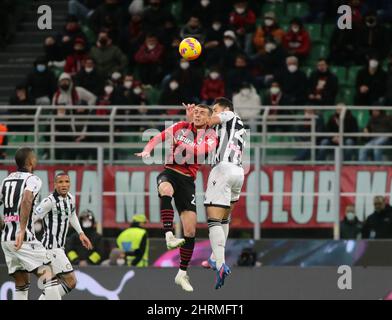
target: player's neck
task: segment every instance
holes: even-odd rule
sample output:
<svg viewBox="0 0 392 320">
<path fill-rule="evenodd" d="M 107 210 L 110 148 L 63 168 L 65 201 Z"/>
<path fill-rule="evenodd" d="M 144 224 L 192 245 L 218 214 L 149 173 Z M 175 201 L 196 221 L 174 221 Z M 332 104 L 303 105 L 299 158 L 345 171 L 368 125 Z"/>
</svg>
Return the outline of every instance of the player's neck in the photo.
<svg viewBox="0 0 392 320">
<path fill-rule="evenodd" d="M 197 130 L 202 129 L 206 129 L 207 127 L 207 125 L 202 125 L 200 126 L 194 125 L 195 129 L 199 129 Z"/>
<path fill-rule="evenodd" d="M 22 168 L 18 168 L 17 171 L 20 172 L 25 172 L 32 173 L 33 171 L 33 170 L 32 166 L 26 166 Z"/>
</svg>

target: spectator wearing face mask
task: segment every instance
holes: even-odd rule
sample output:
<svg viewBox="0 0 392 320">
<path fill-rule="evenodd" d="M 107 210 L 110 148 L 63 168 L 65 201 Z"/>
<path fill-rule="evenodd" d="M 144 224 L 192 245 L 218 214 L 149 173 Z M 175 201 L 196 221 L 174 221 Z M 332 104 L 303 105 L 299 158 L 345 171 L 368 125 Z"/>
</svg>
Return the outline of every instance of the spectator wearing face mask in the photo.
<svg viewBox="0 0 392 320">
<path fill-rule="evenodd" d="M 199 98 L 200 90 L 203 77 L 201 72 L 198 68 L 194 68 L 193 65 L 191 66 L 190 62 L 184 59 L 181 59 L 179 65 L 176 70 L 172 73 L 170 77 L 178 80 L 181 87 L 185 89 L 183 91 L 184 97 L 184 101 L 197 101 Z"/>
<path fill-rule="evenodd" d="M 204 50 L 208 52 L 211 52 L 222 44 L 223 35 L 225 28 L 224 30 L 224 25 L 221 18 L 219 16 L 215 16 L 212 20 L 207 29 L 206 33 L 206 37 L 204 45 Z"/>
<path fill-rule="evenodd" d="M 268 38 L 265 44 L 264 52 L 260 52 L 254 56 L 253 56 L 252 60 L 254 68 L 254 72 L 256 80 L 260 87 L 268 87 L 274 79 L 274 74 L 284 72 L 286 54 L 281 45 L 273 40 Z"/>
<path fill-rule="evenodd" d="M 114 43 L 118 43 L 119 35 L 121 27 L 124 21 L 124 10 L 120 5 L 118 0 L 103 0 L 105 2 L 98 6 L 98 7 L 89 18 L 89 23 L 93 31 L 98 35 L 99 31 L 105 28 L 109 32 Z"/>
<path fill-rule="evenodd" d="M 352 29 L 341 29 L 336 26 L 332 34 L 329 47 L 330 49 L 329 60 L 331 64 L 338 65 L 347 66 L 354 62 L 356 64 L 361 64 L 361 58 L 358 58 L 357 46 L 356 43 L 359 36 L 360 38 L 360 28 L 354 24 Z"/>
<path fill-rule="evenodd" d="M 392 117 L 386 114 L 384 110 L 376 110 L 374 109 L 370 111 L 371 113 L 371 117 L 367 125 L 364 129 L 364 133 L 370 133 L 377 134 L 375 133 L 392 134 Z M 388 144 L 391 139 L 387 136 L 380 136 L 378 137 L 371 137 L 363 147 L 359 151 L 359 161 L 363 162 L 368 161 L 369 154 L 371 154 L 374 161 L 383 161 L 384 150 L 377 148 L 372 148 L 372 146 L 382 146 Z"/>
<path fill-rule="evenodd" d="M 88 56 L 86 49 L 86 44 L 83 38 L 76 38 L 74 43 L 73 52 L 72 54 L 67 56 L 64 68 L 64 71 L 72 76 L 76 75 L 79 71 L 83 69 L 83 65 L 85 60 Z"/>
<path fill-rule="evenodd" d="M 261 107 L 261 98 L 257 93 L 255 88 L 249 83 L 243 82 L 239 91 L 239 92 L 233 95 L 233 104 L 236 111 L 240 116 L 248 124 L 250 129 L 254 132 L 258 131 L 257 130 L 257 122 L 261 122 L 261 119 L 255 119 L 260 115 Z"/>
<path fill-rule="evenodd" d="M 109 259 L 105 260 L 101 263 L 101 266 L 124 266 L 126 263 L 126 257 L 125 252 L 118 248 L 113 248 L 110 253 L 109 255 Z"/>
<path fill-rule="evenodd" d="M 355 105 L 366 106 L 376 105 L 380 103 L 380 100 L 384 97 L 386 89 L 387 77 L 386 73 L 379 64 L 379 60 L 373 55 L 368 61 L 368 66 L 360 70 L 357 75 L 356 82 L 356 86 Z"/>
<path fill-rule="evenodd" d="M 37 110 L 24 108 L 23 106 L 30 106 L 35 104 L 33 100 L 29 95 L 26 87 L 23 84 L 16 86 L 14 94 L 10 97 L 9 103 L 10 107 L 7 114 L 18 116 L 18 118 L 11 121 L 25 121 L 32 120 L 32 116 L 36 113 Z M 25 125 L 19 124 L 11 124 L 7 127 L 9 127 L 9 131 L 14 132 L 16 131 L 25 132 L 33 131 L 34 130 L 33 126 L 26 124 Z M 24 118 L 24 116 L 28 116 L 28 118 Z M 27 139 L 27 136 L 24 138 Z"/>
<path fill-rule="evenodd" d="M 382 61 L 386 57 L 389 52 L 390 44 L 390 40 L 387 29 L 386 29 L 384 24 L 379 23 L 376 12 L 370 10 L 365 17 L 358 34 L 359 35 L 358 40 L 356 47 L 357 53 L 362 60 L 362 62 L 366 61 L 366 57 L 370 55 L 377 54 Z"/>
<path fill-rule="evenodd" d="M 212 68 L 209 73 L 207 78 L 204 79 L 203 82 L 200 95 L 203 102 L 204 103 L 208 104 L 212 104 L 213 102 L 216 98 L 225 96 L 225 84 L 222 78 L 218 68 Z"/>
<path fill-rule="evenodd" d="M 56 79 L 52 71 L 48 69 L 47 62 L 44 58 L 40 57 L 35 60 L 34 65 L 34 70 L 28 74 L 25 83 L 26 88 L 27 86 L 29 96 L 33 99 L 36 105 L 50 105 L 51 100 L 53 95 L 56 90 L 57 85 L 56 83 Z"/>
<path fill-rule="evenodd" d="M 345 215 L 344 219 L 340 222 L 340 239 L 360 239 L 361 237 L 362 224 L 357 217 L 355 212 L 355 208 L 354 205 L 350 204 L 346 206 Z"/>
<path fill-rule="evenodd" d="M 117 71 L 116 71 L 111 74 L 110 80 L 114 87 L 115 88 L 116 88 L 122 85 L 123 81 L 123 77 L 121 73 Z"/>
<path fill-rule="evenodd" d="M 272 41 L 276 43 L 281 43 L 285 34 L 284 30 L 280 28 L 278 23 L 274 12 L 267 12 L 264 16 L 263 24 L 257 28 L 253 38 L 253 43 L 257 53 L 264 53 L 266 48 L 267 41 Z"/>
<path fill-rule="evenodd" d="M 248 7 L 248 1 L 244 0 L 236 0 L 234 3 L 234 10 L 230 14 L 229 21 L 230 27 L 234 29 L 237 37 L 241 44 L 247 54 L 250 54 L 252 50 L 252 36 L 255 30 L 256 16 L 253 10 Z"/>
<path fill-rule="evenodd" d="M 69 239 L 66 243 L 66 249 L 67 255 L 70 261 L 74 265 L 79 265 L 80 267 L 84 267 L 90 265 L 100 265 L 103 258 L 103 250 L 102 237 L 96 230 L 96 226 L 95 219 L 92 212 L 89 210 L 85 210 L 80 214 L 79 218 L 80 224 L 84 233 L 90 240 L 93 246 L 93 249 L 89 250 L 84 247 L 81 243 L 79 239 L 79 235 L 76 233 L 72 234 Z"/>
<path fill-rule="evenodd" d="M 96 69 L 94 60 L 87 56 L 84 63 L 84 67 L 76 74 L 75 79 L 75 85 L 84 88 L 92 93 L 96 96 L 100 95 L 103 89 L 104 83 L 104 79 L 98 73 Z"/>
<path fill-rule="evenodd" d="M 156 36 L 152 34 L 148 34 L 144 42 L 136 53 L 134 57 L 136 63 L 139 64 L 138 68 L 141 81 L 145 84 L 149 84 L 154 85 L 160 82 L 162 78 L 163 69 L 162 68 L 162 62 L 164 53 L 164 49 L 163 45 L 159 42 Z"/>
<path fill-rule="evenodd" d="M 203 26 L 206 26 L 211 24 L 213 18 L 211 14 L 213 12 L 217 12 L 219 3 L 217 0 L 198 0 L 197 2 L 192 9 L 192 14 L 198 17 L 199 17 L 200 21 Z"/>
<path fill-rule="evenodd" d="M 280 83 L 281 89 L 289 104 L 294 106 L 303 105 L 307 102 L 307 96 L 308 88 L 307 79 L 305 73 L 298 68 L 298 59 L 294 56 L 290 56 L 286 58 L 286 69 L 274 76 L 275 80 Z"/>
<path fill-rule="evenodd" d="M 218 65 L 222 70 L 226 70 L 234 65 L 235 60 L 238 55 L 242 53 L 242 52 L 237 43 L 235 34 L 232 30 L 228 30 L 224 32 L 222 45 L 219 46 L 216 51 L 213 52 L 207 59 L 207 67 L 210 67 Z"/>
<path fill-rule="evenodd" d="M 306 58 L 309 54 L 311 47 L 311 42 L 310 37 L 308 33 L 305 29 L 300 19 L 293 19 L 290 23 L 290 30 L 284 35 L 283 40 L 283 47 L 285 48 L 289 55 L 293 55 L 301 59 Z"/>
<path fill-rule="evenodd" d="M 90 53 L 90 57 L 94 59 L 96 65 L 97 71 L 100 76 L 105 78 L 111 75 L 113 72 L 118 71 L 122 72 L 127 67 L 128 63 L 127 58 L 117 46 L 113 45 L 111 39 L 106 31 L 101 31 L 98 36 L 98 39 L 95 46 L 91 49 Z"/>
<path fill-rule="evenodd" d="M 180 31 L 180 37 L 184 39 L 185 38 L 191 37 L 195 38 L 201 42 L 202 43 L 204 43 L 206 32 L 202 25 L 198 16 L 192 15 L 189 19 L 188 21 Z"/>
<path fill-rule="evenodd" d="M 345 105 L 341 103 L 337 105 L 336 111 L 328 120 L 325 127 L 325 132 L 329 133 L 336 132 L 336 135 L 332 137 L 323 137 L 320 144 L 322 146 L 338 146 L 340 142 L 338 134 L 340 131 L 340 117 L 342 110 Z M 343 129 L 343 134 L 350 133 L 357 133 L 359 130 L 357 119 L 353 116 L 350 110 L 346 110 Z M 323 161 L 326 160 L 327 154 L 331 154 L 335 151 L 332 149 L 318 149 L 317 160 Z M 345 161 L 351 161 L 355 156 L 358 150 L 352 149 L 344 149 L 343 152 Z M 355 137 L 343 137 L 343 142 L 345 146 L 351 146 L 355 145 L 357 141 Z"/>
<path fill-rule="evenodd" d="M 182 110 L 180 107 L 182 105 L 183 101 L 183 89 L 180 85 L 178 80 L 176 79 L 171 79 L 167 85 L 164 88 L 161 95 L 159 102 L 160 105 L 174 106 L 179 107 L 179 108 L 180 109 L 167 110 L 166 114 L 172 115 L 179 114 Z"/>
<path fill-rule="evenodd" d="M 388 239 L 392 238 L 392 209 L 390 205 L 386 204 L 386 200 L 384 196 L 375 196 L 373 200 L 374 206 L 374 212 L 367 217 L 364 223 L 362 230 L 362 238 L 367 239 Z"/>
<path fill-rule="evenodd" d="M 310 105 L 318 105 L 323 106 L 334 105 L 338 89 L 338 80 L 336 76 L 330 71 L 326 59 L 320 58 L 317 63 L 317 69 L 310 74 L 309 83 L 309 93 L 308 97 Z"/>
<path fill-rule="evenodd" d="M 236 93 L 238 93 L 244 83 L 253 84 L 253 77 L 250 71 L 246 55 L 241 54 L 236 57 L 234 66 L 227 71 L 225 79 L 226 79 L 226 95 L 231 96 Z"/>
</svg>

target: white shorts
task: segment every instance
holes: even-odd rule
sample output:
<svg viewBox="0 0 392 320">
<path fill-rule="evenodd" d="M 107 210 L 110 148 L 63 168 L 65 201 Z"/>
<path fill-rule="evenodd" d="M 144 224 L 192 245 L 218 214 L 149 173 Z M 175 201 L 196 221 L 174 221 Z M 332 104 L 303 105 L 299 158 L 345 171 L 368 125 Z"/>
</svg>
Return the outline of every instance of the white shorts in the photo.
<svg viewBox="0 0 392 320">
<path fill-rule="evenodd" d="M 238 201 L 240 196 L 241 191 L 244 180 L 244 173 L 243 168 L 231 163 L 218 163 L 211 171 L 209 175 L 206 193 L 205 196 L 205 206 L 215 206 L 227 208 L 230 208 L 231 204 Z"/>
<path fill-rule="evenodd" d="M 69 273 L 74 271 L 72 265 L 66 255 L 64 249 L 58 248 L 55 249 L 47 250 L 52 259 L 51 264 L 53 272 L 56 275 L 63 273 Z"/>
<path fill-rule="evenodd" d="M 18 271 L 24 271 L 31 272 L 44 265 L 49 264 L 51 260 L 50 256 L 47 251 L 44 247 L 41 242 L 36 240 L 32 241 L 24 242 L 21 247 L 17 252 L 14 246 L 15 242 L 13 241 L 2 242 L 1 244 L 5 257 L 6 263 L 8 268 L 8 272 L 10 275 Z"/>
</svg>

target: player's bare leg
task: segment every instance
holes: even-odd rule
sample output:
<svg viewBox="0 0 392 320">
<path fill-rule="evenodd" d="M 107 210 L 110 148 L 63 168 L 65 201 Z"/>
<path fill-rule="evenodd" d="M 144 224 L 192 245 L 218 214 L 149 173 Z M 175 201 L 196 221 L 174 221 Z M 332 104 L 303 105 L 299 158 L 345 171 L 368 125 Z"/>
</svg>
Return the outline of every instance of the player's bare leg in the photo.
<svg viewBox="0 0 392 320">
<path fill-rule="evenodd" d="M 183 228 L 184 237 L 185 241 L 184 245 L 180 249 L 180 255 L 181 259 L 180 264 L 180 268 L 175 279 L 175 283 L 181 286 L 185 291 L 192 292 L 193 288 L 190 283 L 188 274 L 187 273 L 187 269 L 190 261 L 191 261 L 193 253 L 195 241 L 195 237 L 197 221 L 197 216 L 195 212 L 191 211 L 183 211 L 180 216 Z"/>
<path fill-rule="evenodd" d="M 70 293 L 76 286 L 77 280 L 74 272 L 70 272 L 70 273 L 57 274 L 57 278 L 60 285 L 59 288 L 59 293 L 61 297 L 65 296 L 65 295 Z M 40 300 L 46 300 L 45 294 L 42 294 L 39 299 Z"/>
<path fill-rule="evenodd" d="M 172 204 L 172 199 L 174 194 L 174 190 L 172 185 L 168 182 L 163 182 L 159 184 L 158 191 L 161 197 L 160 206 L 161 218 L 163 223 L 163 227 L 165 234 L 166 242 L 168 250 L 173 249 L 180 247 L 185 244 L 185 239 L 179 239 L 175 238 L 173 232 L 174 210 Z"/>
<path fill-rule="evenodd" d="M 17 271 L 11 276 L 14 278 L 15 282 L 15 287 L 16 289 L 14 299 L 17 300 L 28 300 L 28 295 L 30 284 L 30 276 L 28 272 L 24 271 Z"/>
</svg>

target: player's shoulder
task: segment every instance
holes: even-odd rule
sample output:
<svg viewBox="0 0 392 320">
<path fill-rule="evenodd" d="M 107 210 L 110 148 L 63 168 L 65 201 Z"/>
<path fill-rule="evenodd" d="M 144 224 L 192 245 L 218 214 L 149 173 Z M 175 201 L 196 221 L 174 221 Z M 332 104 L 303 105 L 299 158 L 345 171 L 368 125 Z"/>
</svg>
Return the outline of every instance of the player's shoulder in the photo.
<svg viewBox="0 0 392 320">
<path fill-rule="evenodd" d="M 74 196 L 71 192 L 68 192 L 67 196 L 70 200 L 71 201 L 75 201 L 75 197 Z"/>
<path fill-rule="evenodd" d="M 40 178 L 36 175 L 34 173 L 31 173 L 27 174 L 26 178 L 26 182 L 28 181 L 30 183 L 34 183 L 41 184 L 42 182 Z"/>
<path fill-rule="evenodd" d="M 236 114 L 232 111 L 227 110 L 229 111 L 224 111 L 220 113 L 219 113 L 218 117 L 219 116 L 221 120 L 222 121 L 226 122 L 234 118 L 235 116 L 236 118 Z"/>
</svg>

